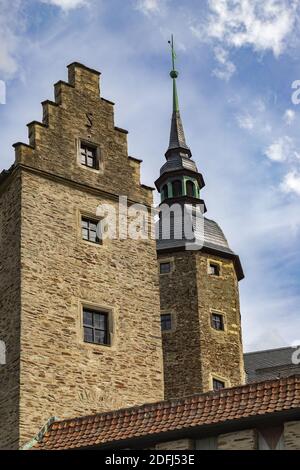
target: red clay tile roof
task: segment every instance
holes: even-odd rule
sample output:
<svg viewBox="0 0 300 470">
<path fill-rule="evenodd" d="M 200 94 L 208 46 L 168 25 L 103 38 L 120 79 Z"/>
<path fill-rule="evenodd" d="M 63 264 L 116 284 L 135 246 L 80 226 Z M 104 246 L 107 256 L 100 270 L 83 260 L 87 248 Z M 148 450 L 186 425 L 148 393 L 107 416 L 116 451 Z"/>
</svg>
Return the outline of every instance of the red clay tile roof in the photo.
<svg viewBox="0 0 300 470">
<path fill-rule="evenodd" d="M 124 440 L 158 435 L 165 432 L 185 430 L 205 425 L 219 424 L 229 421 L 233 421 L 260 415 L 260 416 L 292 410 L 300 410 L 300 375 L 276 380 L 254 383 L 224 390 L 191 396 L 180 400 L 165 401 L 117 411 L 54 422 L 41 441 L 36 445 L 36 449 L 53 450 L 74 449 L 119 442 Z"/>
</svg>

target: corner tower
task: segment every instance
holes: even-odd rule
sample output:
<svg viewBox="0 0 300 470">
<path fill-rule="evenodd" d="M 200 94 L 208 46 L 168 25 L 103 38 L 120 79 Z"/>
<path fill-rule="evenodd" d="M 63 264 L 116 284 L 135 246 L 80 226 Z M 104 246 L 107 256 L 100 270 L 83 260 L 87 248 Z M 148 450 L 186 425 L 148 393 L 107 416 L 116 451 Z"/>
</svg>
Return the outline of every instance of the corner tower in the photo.
<svg viewBox="0 0 300 470">
<path fill-rule="evenodd" d="M 160 280 L 161 321 L 163 336 L 165 398 L 175 398 L 219 388 L 239 385 L 244 383 L 244 370 L 238 283 L 244 276 L 239 257 L 231 250 L 221 229 L 216 222 L 205 217 L 206 205 L 199 194 L 205 185 L 203 177 L 192 158 L 192 153 L 186 142 L 178 103 L 177 84 L 178 73 L 175 69 L 175 57 L 173 37 L 171 43 L 172 55 L 172 70 L 170 74 L 173 84 L 173 107 L 169 145 L 165 155 L 166 163 L 162 166 L 159 177 L 155 184 L 161 196 L 159 231 L 157 246 Z M 186 220 L 190 226 L 189 237 L 184 233 L 179 237 L 175 235 L 176 228 L 186 226 Z M 186 218 L 176 222 L 175 206 L 180 207 Z M 169 218 L 169 236 L 165 236 L 166 217 Z M 169 209 L 164 212 L 163 207 Z"/>
</svg>

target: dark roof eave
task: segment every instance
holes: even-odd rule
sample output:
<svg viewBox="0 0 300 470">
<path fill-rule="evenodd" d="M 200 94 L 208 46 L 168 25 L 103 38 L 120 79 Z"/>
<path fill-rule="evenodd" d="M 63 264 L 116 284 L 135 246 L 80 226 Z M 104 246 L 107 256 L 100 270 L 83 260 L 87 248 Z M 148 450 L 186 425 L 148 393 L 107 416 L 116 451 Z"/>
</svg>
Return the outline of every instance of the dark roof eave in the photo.
<svg viewBox="0 0 300 470">
<path fill-rule="evenodd" d="M 169 147 L 165 154 L 165 157 L 168 158 L 171 154 L 176 153 L 181 153 L 188 154 L 186 155 L 190 158 L 192 155 L 192 153 L 189 147 L 185 146 L 177 146 L 175 147 Z"/>
<path fill-rule="evenodd" d="M 232 252 L 227 252 L 220 249 L 212 248 L 205 246 L 203 246 L 199 251 L 206 253 L 233 260 L 237 278 L 239 281 L 243 280 L 245 276 L 243 270 L 239 256 Z M 183 246 L 161 248 L 157 248 L 157 253 L 168 253 L 175 252 L 186 251 L 185 245 L 181 245 Z"/>
</svg>

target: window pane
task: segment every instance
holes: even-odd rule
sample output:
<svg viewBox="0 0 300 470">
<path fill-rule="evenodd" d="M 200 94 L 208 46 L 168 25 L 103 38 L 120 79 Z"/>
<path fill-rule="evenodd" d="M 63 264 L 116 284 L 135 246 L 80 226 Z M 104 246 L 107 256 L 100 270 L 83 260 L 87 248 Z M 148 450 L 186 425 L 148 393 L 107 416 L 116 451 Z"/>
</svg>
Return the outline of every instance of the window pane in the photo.
<svg viewBox="0 0 300 470">
<path fill-rule="evenodd" d="M 92 343 L 93 341 L 93 329 L 91 328 L 84 327 L 84 340 L 85 342 L 89 342 Z"/>
<path fill-rule="evenodd" d="M 213 328 L 214 328 L 218 330 L 224 330 L 224 323 L 223 316 L 219 314 L 212 314 L 212 324 Z"/>
<path fill-rule="evenodd" d="M 96 232 L 98 223 L 93 221 L 90 221 L 90 230 L 91 230 Z"/>
<path fill-rule="evenodd" d="M 100 230 L 100 225 L 98 221 L 93 220 L 85 218 L 82 218 L 81 225 L 82 223 L 82 239 L 90 241 L 94 243 L 100 243 L 100 240 L 97 232 Z"/>
<path fill-rule="evenodd" d="M 81 143 L 81 147 L 80 151 L 81 155 L 81 162 L 82 164 L 91 168 L 96 168 L 97 158 L 97 150 L 95 147 L 87 145 L 83 143 Z"/>
<path fill-rule="evenodd" d="M 91 232 L 90 230 L 89 235 L 89 240 L 92 242 L 96 242 L 96 234 L 95 232 Z"/>
<path fill-rule="evenodd" d="M 91 342 L 97 344 L 109 344 L 108 319 L 108 314 L 95 311 L 91 310 L 83 310 L 84 335 L 84 340 L 87 342 Z"/>
<path fill-rule="evenodd" d="M 88 156 L 87 159 L 87 166 L 92 167 L 94 167 L 94 159 Z"/>
<path fill-rule="evenodd" d="M 102 314 L 94 314 L 94 326 L 99 329 L 103 330 L 107 330 L 106 329 L 107 318 L 106 315 Z"/>
<path fill-rule="evenodd" d="M 213 390 L 216 391 L 220 390 L 224 388 L 225 388 L 225 383 L 222 381 L 215 379 L 213 379 Z"/>
<path fill-rule="evenodd" d="M 84 240 L 88 240 L 89 238 L 89 233 L 87 229 L 82 229 L 82 236 Z"/>
<path fill-rule="evenodd" d="M 209 274 L 216 276 L 219 276 L 220 272 L 220 268 L 219 265 L 211 263 L 209 266 Z"/>
<path fill-rule="evenodd" d="M 95 329 L 94 332 L 95 336 L 94 339 L 95 343 L 100 344 L 107 344 L 107 338 L 106 340 L 107 334 L 106 336 L 106 331 L 99 330 Z"/>
<path fill-rule="evenodd" d="M 161 274 L 170 273 L 171 269 L 171 263 L 167 262 L 168 263 L 161 263 L 160 266 L 160 272 Z"/>
<path fill-rule="evenodd" d="M 91 326 L 93 326 L 93 313 L 89 311 L 86 311 L 86 309 L 83 313 L 83 321 L 84 325 Z"/>
<path fill-rule="evenodd" d="M 172 323 L 171 314 L 164 314 L 162 315 L 161 316 L 161 328 L 163 331 L 168 330 L 170 330 L 172 327 Z"/>
</svg>

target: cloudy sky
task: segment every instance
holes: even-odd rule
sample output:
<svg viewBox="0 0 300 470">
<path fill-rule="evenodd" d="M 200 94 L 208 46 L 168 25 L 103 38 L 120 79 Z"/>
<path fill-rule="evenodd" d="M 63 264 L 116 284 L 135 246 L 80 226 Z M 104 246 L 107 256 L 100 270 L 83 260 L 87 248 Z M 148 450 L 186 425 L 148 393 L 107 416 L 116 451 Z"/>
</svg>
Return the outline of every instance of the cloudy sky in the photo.
<svg viewBox="0 0 300 470">
<path fill-rule="evenodd" d="M 116 125 L 129 129 L 129 153 L 143 159 L 143 182 L 152 185 L 158 174 L 168 142 L 171 106 L 170 58 L 167 41 L 174 32 L 177 47 L 180 102 L 187 140 L 206 182 L 202 195 L 208 207 L 208 216 L 220 223 L 233 249 L 240 255 L 247 278 L 240 285 L 245 350 L 253 350 L 284 346 L 300 340 L 300 106 L 292 102 L 292 84 L 300 78 L 300 39 L 299 34 L 300 0 L 129 0 L 0 0 L 0 80 L 5 81 L 7 90 L 6 105 L 0 105 L 0 170 L 9 166 L 14 157 L 11 145 L 17 141 L 27 141 L 26 123 L 41 119 L 41 100 L 53 99 L 53 84 L 60 79 L 66 79 L 66 65 L 75 60 L 102 71 L 102 95 L 116 102 Z"/>
</svg>

